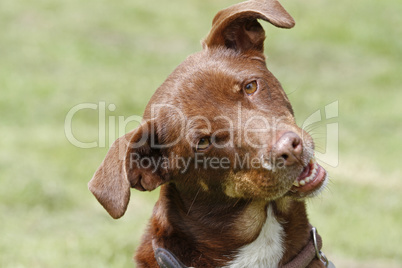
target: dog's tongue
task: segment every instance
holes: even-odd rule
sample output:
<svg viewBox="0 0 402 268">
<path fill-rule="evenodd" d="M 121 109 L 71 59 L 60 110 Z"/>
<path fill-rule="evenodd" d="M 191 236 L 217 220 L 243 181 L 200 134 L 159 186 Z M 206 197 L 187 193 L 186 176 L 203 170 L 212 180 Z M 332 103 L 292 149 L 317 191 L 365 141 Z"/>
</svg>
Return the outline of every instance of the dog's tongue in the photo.
<svg viewBox="0 0 402 268">
<path fill-rule="evenodd" d="M 294 182 L 293 185 L 292 190 L 300 192 L 307 192 L 312 191 L 320 187 L 324 181 L 326 177 L 326 173 L 325 169 L 321 166 L 320 166 L 313 158 Z"/>
</svg>

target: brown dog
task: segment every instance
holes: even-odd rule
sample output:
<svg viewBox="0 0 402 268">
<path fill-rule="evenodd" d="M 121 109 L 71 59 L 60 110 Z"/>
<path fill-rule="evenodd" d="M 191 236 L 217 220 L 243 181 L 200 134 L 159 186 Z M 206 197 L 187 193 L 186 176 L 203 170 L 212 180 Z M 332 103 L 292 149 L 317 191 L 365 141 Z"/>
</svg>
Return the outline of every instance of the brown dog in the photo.
<svg viewBox="0 0 402 268">
<path fill-rule="evenodd" d="M 265 20 L 278 27 L 289 28 L 294 27 L 294 20 L 276 0 L 251 0 L 233 6 L 219 12 L 214 18 L 211 31 L 203 42 L 203 50 L 188 57 L 167 79 L 154 94 L 145 111 L 142 125 L 119 139 L 115 142 L 89 184 L 89 188 L 113 218 L 120 218 L 125 212 L 130 198 L 130 187 L 143 191 L 150 191 L 161 185 L 160 196 L 155 206 L 150 223 L 135 257 L 138 267 L 187 267 L 324 267 L 323 263 L 316 256 L 311 236 L 311 226 L 307 219 L 304 199 L 315 195 L 326 185 L 327 173 L 313 158 L 314 145 L 311 137 L 296 125 L 291 105 L 279 82 L 267 69 L 263 52 L 265 33 L 257 19 Z"/>
</svg>

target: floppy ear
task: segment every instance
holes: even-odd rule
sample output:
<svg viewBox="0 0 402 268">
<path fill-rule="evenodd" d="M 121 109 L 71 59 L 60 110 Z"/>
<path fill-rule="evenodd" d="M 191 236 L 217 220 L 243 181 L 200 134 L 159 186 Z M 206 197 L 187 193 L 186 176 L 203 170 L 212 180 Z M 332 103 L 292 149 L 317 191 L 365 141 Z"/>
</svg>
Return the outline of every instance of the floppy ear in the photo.
<svg viewBox="0 0 402 268">
<path fill-rule="evenodd" d="M 111 147 L 102 163 L 95 173 L 88 185 L 89 189 L 101 204 L 113 218 L 117 219 L 124 215 L 130 198 L 130 187 L 143 191 L 147 190 L 150 191 L 168 180 L 168 174 L 161 164 L 162 156 L 159 149 L 152 148 L 151 145 L 157 142 L 156 133 L 154 129 L 153 121 L 145 121 L 141 126 L 116 140 Z"/>
<path fill-rule="evenodd" d="M 203 48 L 209 48 L 223 46 L 244 52 L 250 50 L 256 50 L 263 53 L 263 45 L 265 37 L 265 31 L 256 19 L 262 19 L 269 22 L 277 27 L 284 28 L 292 28 L 295 24 L 294 20 L 281 5 L 277 0 L 250 0 L 232 6 L 217 13 L 213 21 L 212 28 L 210 32 L 203 42 Z"/>
</svg>

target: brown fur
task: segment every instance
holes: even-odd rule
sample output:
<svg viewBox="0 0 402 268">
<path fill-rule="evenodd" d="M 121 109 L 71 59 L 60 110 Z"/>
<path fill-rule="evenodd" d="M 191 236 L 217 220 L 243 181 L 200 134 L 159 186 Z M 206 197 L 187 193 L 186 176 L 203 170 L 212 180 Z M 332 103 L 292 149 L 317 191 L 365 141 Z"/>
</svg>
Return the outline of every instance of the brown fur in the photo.
<svg viewBox="0 0 402 268">
<path fill-rule="evenodd" d="M 290 191 L 293 182 L 307 164 L 312 155 L 313 141 L 309 135 L 296 126 L 292 108 L 279 82 L 267 69 L 263 52 L 265 33 L 257 19 L 265 20 L 278 27 L 292 28 L 295 22 L 276 0 L 250 0 L 219 12 L 214 19 L 212 29 L 203 42 L 203 50 L 188 57 L 167 79 L 153 95 L 144 113 L 144 123 L 115 142 L 89 184 L 90 189 L 113 218 L 120 218 L 124 213 L 129 201 L 130 187 L 143 191 L 150 191 L 161 185 L 160 197 L 154 208 L 153 215 L 136 254 L 137 267 L 157 267 L 152 246 L 152 239 L 158 246 L 171 250 L 186 266 L 201 267 L 212 267 L 223 266 L 233 259 L 239 248 L 250 243 L 256 239 L 267 217 L 267 205 L 273 205 L 275 215 L 285 230 L 284 253 L 281 264 L 287 263 L 303 248 L 309 238 L 309 228 L 304 202 L 298 194 Z M 238 159 L 258 159 L 260 155 L 269 156 L 276 160 L 283 160 L 286 167 L 275 172 L 262 168 L 239 167 L 235 164 Z M 284 159 L 278 144 L 287 133 L 294 133 L 301 140 L 302 151 L 297 153 L 295 162 Z M 228 168 L 197 167 L 197 156 L 209 158 L 228 159 Z M 206 136 L 214 140 L 214 145 L 199 153 L 195 148 L 200 139 Z M 184 171 L 175 165 L 176 155 L 190 160 L 188 169 Z M 245 86 L 255 80 L 259 91 L 250 96 L 244 93 Z M 133 161 L 133 156 L 150 161 L 146 168 Z M 167 166 L 156 166 L 157 161 L 166 161 Z M 314 261 L 310 267 L 320 267 L 320 262 Z M 159 105 L 157 110 L 153 109 L 155 104 Z M 250 143 L 261 147 L 256 149 Z M 260 133 L 254 129 L 264 129 Z"/>
</svg>

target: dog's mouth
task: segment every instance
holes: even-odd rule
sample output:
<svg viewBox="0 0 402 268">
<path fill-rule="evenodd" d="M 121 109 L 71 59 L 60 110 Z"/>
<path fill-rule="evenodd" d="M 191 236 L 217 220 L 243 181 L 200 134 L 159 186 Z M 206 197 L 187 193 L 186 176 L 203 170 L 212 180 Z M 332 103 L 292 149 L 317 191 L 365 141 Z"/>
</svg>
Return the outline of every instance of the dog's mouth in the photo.
<svg viewBox="0 0 402 268">
<path fill-rule="evenodd" d="M 320 190 L 323 186 L 325 182 L 327 177 L 327 173 L 325 169 L 317 163 L 313 157 L 307 166 L 303 170 L 293 183 L 293 187 L 289 190 L 294 193 L 298 193 L 302 195 L 302 196 L 306 196 L 316 191 Z"/>
</svg>

